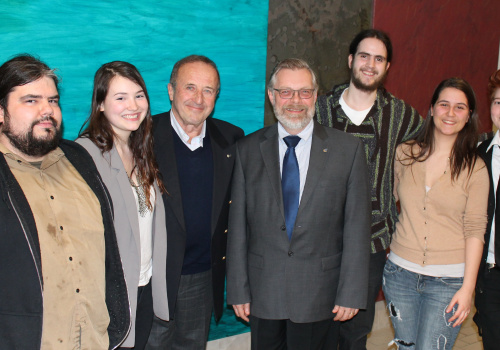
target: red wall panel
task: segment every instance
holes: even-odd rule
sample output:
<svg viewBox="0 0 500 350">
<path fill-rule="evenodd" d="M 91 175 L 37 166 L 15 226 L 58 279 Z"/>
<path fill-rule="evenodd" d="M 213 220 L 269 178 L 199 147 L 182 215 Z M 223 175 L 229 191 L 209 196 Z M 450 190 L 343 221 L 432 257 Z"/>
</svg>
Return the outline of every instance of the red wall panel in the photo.
<svg viewBox="0 0 500 350">
<path fill-rule="evenodd" d="M 497 69 L 499 50 L 500 28 L 500 1 L 494 0 L 374 0 L 373 27 L 388 32 L 393 44 L 393 57 L 386 85 L 388 90 L 411 104 L 425 117 L 434 88 L 441 80 L 455 76 L 465 78 L 473 87 L 477 95 L 482 131 L 491 130 L 488 100 L 486 90 L 488 78 Z"/>
</svg>

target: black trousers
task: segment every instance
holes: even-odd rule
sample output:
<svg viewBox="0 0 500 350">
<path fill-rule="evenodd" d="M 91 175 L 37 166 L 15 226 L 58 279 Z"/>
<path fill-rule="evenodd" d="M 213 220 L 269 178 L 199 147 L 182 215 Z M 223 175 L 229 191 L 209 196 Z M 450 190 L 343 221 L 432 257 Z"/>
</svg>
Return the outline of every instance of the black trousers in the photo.
<svg viewBox="0 0 500 350">
<path fill-rule="evenodd" d="M 474 320 L 478 327 L 483 339 L 483 345 L 485 350 L 496 350 L 500 348 L 500 269 L 498 268 L 488 269 L 486 266 L 484 269 L 480 269 L 476 286 L 475 300 L 475 304 L 477 311 L 474 316 Z"/>
<path fill-rule="evenodd" d="M 386 252 L 382 251 L 374 254 L 370 254 L 369 279 L 368 284 L 368 297 L 366 309 L 362 309 L 350 320 L 344 322 L 332 321 L 331 326 L 324 349 L 327 350 L 366 350 L 367 335 L 371 332 L 375 314 L 375 305 L 376 299 L 382 285 L 383 272 L 386 261 Z"/>
<path fill-rule="evenodd" d="M 251 341 L 251 350 L 320 350 L 323 346 L 332 320 L 328 319 L 323 321 L 308 323 L 295 323 L 289 320 L 270 320 L 258 318 L 250 315 Z"/>
<path fill-rule="evenodd" d="M 152 286 L 151 287 L 151 280 L 146 286 L 138 287 L 137 300 L 136 320 L 135 327 L 135 346 L 131 349 L 137 350 L 143 350 L 147 343 L 152 326 L 154 312 L 153 309 Z M 117 349 L 129 349 L 131 348 L 124 348 L 120 347 Z"/>
</svg>

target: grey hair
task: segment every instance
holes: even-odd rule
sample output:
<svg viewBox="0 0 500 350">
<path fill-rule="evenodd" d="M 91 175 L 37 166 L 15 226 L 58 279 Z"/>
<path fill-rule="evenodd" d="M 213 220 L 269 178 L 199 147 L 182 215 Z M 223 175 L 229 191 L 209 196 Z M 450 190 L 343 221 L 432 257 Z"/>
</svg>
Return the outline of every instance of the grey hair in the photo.
<svg viewBox="0 0 500 350">
<path fill-rule="evenodd" d="M 175 87 L 176 85 L 179 69 L 184 65 L 190 63 L 202 62 L 214 68 L 217 74 L 218 84 L 220 89 L 220 75 L 217 66 L 214 61 L 205 56 L 201 55 L 191 55 L 186 57 L 185 57 L 175 63 L 171 73 L 170 80 L 169 82 Z"/>
<path fill-rule="evenodd" d="M 318 88 L 317 78 L 315 73 L 306 61 L 298 58 L 287 58 L 277 63 L 272 72 L 267 88 L 269 89 L 273 89 L 275 85 L 276 81 L 276 77 L 279 72 L 283 69 L 289 69 L 293 70 L 306 69 L 311 73 L 313 86 L 316 91 Z"/>
</svg>

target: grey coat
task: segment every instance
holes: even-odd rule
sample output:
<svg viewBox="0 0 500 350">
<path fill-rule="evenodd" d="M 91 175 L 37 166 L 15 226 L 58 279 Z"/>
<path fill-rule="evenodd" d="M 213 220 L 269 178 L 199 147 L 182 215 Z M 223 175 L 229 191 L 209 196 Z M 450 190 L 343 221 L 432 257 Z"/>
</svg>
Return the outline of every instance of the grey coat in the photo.
<svg viewBox="0 0 500 350">
<path fill-rule="evenodd" d="M 137 207 L 135 197 L 122 161 L 115 146 L 108 152 L 101 154 L 100 150 L 93 142 L 86 138 L 80 138 L 75 141 L 82 145 L 91 155 L 113 201 L 114 223 L 117 239 L 128 291 L 131 315 L 131 327 L 127 338 L 120 346 L 125 347 L 133 347 L 135 339 L 135 323 L 137 303 L 137 295 L 140 273 L 140 236 Z M 157 317 L 165 320 L 169 320 L 169 311 L 167 297 L 166 272 L 165 264 L 166 260 L 167 243 L 164 205 L 159 188 L 155 182 L 156 199 L 153 223 L 153 275 L 151 280 L 152 288 L 154 312 Z"/>
<path fill-rule="evenodd" d="M 232 188 L 232 203 L 230 208 L 227 261 L 227 302 L 232 305 L 251 303 L 250 314 L 263 319 L 288 319 L 298 323 L 315 322 L 333 317 L 332 310 L 335 305 L 354 308 L 364 308 L 367 300 L 368 272 L 370 233 L 370 204 L 367 167 L 362 143 L 353 136 L 334 129 L 325 127 L 315 122 L 307 177 L 300 204 L 291 241 L 287 239 L 282 197 L 277 125 L 262 129 L 238 141 Z"/>
</svg>

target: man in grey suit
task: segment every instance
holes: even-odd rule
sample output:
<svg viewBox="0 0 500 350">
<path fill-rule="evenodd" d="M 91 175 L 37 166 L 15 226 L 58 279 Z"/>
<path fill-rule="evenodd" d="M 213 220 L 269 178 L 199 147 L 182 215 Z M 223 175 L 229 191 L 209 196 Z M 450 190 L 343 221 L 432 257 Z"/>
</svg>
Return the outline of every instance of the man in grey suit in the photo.
<svg viewBox="0 0 500 350">
<path fill-rule="evenodd" d="M 361 142 L 351 135 L 323 126 L 312 120 L 317 96 L 317 86 L 315 74 L 305 61 L 298 59 L 285 59 L 275 67 L 268 85 L 268 95 L 279 123 L 260 130 L 240 140 L 237 146 L 232 188 L 232 202 L 230 210 L 227 255 L 227 302 L 232 305 L 238 317 L 250 322 L 252 349 L 320 349 L 325 341 L 331 318 L 343 321 L 354 317 L 360 308 L 365 308 L 367 296 L 370 226 L 370 203 L 368 187 L 368 175 L 364 152 Z"/>
</svg>

